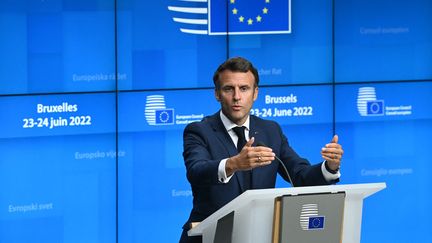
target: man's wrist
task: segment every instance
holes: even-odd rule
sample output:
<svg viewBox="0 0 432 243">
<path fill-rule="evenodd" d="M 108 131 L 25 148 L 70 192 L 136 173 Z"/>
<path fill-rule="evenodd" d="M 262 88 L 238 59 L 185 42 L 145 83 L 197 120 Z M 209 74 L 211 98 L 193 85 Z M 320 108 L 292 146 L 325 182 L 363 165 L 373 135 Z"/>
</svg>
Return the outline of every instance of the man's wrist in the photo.
<svg viewBox="0 0 432 243">
<path fill-rule="evenodd" d="M 228 159 L 226 162 L 225 166 L 225 170 L 227 177 L 231 176 L 234 172 L 234 168 L 232 167 L 233 163 L 233 157 L 229 158 Z"/>
<path fill-rule="evenodd" d="M 331 169 L 329 166 L 327 161 L 325 161 L 324 164 L 325 168 L 329 173 L 333 174 L 337 174 L 339 172 L 339 168 L 338 168 L 335 170 Z"/>
</svg>

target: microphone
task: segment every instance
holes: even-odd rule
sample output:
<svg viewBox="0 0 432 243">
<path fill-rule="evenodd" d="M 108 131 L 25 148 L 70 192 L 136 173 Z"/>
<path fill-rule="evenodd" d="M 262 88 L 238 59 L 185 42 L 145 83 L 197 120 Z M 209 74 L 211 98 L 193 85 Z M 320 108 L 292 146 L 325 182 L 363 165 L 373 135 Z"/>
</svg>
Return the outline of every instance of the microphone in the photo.
<svg viewBox="0 0 432 243">
<path fill-rule="evenodd" d="M 292 187 L 296 187 L 295 186 L 288 171 L 286 167 L 280 158 L 278 158 L 275 154 L 274 158 L 275 157 L 279 164 L 283 166 L 284 171 L 288 178 L 290 183 L 291 183 Z M 269 147 L 266 145 L 261 141 L 257 143 L 257 146 Z"/>
</svg>

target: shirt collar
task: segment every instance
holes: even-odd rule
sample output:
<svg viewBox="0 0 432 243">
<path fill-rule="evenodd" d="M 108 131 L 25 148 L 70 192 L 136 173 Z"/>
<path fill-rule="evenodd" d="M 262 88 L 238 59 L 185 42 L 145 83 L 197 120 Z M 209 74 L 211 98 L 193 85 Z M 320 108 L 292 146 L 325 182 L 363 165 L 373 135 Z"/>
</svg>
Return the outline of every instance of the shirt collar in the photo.
<svg viewBox="0 0 432 243">
<path fill-rule="evenodd" d="M 233 122 L 227 117 L 223 114 L 222 109 L 220 112 L 220 117 L 224 126 L 227 131 L 229 131 L 233 128 L 239 126 Z M 242 126 L 246 127 L 247 130 L 249 130 L 250 122 L 250 116 L 248 116 L 244 124 L 242 124 Z"/>
</svg>

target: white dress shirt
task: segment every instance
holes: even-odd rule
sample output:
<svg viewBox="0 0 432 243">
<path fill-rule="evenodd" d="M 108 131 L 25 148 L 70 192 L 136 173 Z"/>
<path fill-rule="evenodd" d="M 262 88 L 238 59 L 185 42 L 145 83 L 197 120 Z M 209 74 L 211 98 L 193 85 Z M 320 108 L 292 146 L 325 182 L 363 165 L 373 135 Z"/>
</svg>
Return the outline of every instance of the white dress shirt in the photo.
<svg viewBox="0 0 432 243">
<path fill-rule="evenodd" d="M 234 123 L 225 116 L 221 110 L 220 113 L 220 117 L 224 126 L 232 140 L 235 145 L 237 145 L 238 138 L 236 134 L 233 130 L 233 128 L 238 126 L 238 125 Z M 228 183 L 234 174 L 228 177 L 226 174 L 225 166 L 228 159 L 228 158 L 221 160 L 218 167 L 218 177 L 220 182 L 223 183 Z M 336 174 L 334 174 L 330 173 L 325 167 L 325 161 L 321 164 L 321 168 L 324 178 L 328 181 L 332 181 L 338 179 L 341 175 L 339 170 Z M 250 122 L 250 118 L 248 115 L 248 117 L 244 124 L 241 125 L 245 127 L 245 137 L 248 142 L 249 140 Z"/>
</svg>

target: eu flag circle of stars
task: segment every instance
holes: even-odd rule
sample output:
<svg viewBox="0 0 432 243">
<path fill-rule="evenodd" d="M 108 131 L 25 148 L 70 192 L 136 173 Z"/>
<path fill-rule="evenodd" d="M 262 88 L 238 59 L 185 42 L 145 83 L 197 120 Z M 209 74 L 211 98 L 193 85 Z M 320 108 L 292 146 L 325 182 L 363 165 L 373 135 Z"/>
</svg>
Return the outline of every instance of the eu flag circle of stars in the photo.
<svg viewBox="0 0 432 243">
<path fill-rule="evenodd" d="M 264 2 L 264 6 L 256 16 L 243 16 L 238 8 L 236 8 L 236 1 L 242 1 L 240 0 L 229 0 L 230 4 L 232 7 L 231 12 L 233 16 L 238 18 L 239 23 L 243 23 L 248 25 L 252 25 L 255 23 L 260 23 L 262 22 L 264 17 L 263 16 L 267 15 L 269 11 L 268 7 L 266 7 L 270 5 L 270 0 L 263 0 Z"/>
</svg>

